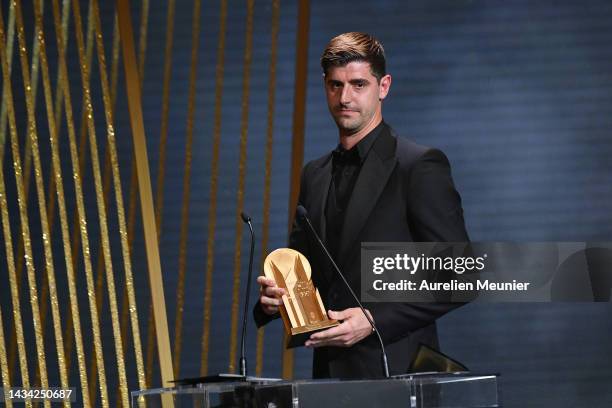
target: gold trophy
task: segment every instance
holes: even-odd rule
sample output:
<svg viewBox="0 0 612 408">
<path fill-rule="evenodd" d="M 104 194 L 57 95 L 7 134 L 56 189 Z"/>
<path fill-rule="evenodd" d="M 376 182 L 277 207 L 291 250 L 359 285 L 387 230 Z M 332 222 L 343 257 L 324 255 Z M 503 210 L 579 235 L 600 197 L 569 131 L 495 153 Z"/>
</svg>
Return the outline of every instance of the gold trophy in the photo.
<svg viewBox="0 0 612 408">
<path fill-rule="evenodd" d="M 264 273 L 266 277 L 274 280 L 278 287 L 285 289 L 286 293 L 282 298 L 283 304 L 279 307 L 287 335 L 287 348 L 291 348 L 304 345 L 312 333 L 336 326 L 340 323 L 335 320 L 329 319 L 318 290 L 314 286 L 311 279 L 311 267 L 305 256 L 299 252 L 288 248 L 280 248 L 270 253 L 264 263 Z"/>
</svg>

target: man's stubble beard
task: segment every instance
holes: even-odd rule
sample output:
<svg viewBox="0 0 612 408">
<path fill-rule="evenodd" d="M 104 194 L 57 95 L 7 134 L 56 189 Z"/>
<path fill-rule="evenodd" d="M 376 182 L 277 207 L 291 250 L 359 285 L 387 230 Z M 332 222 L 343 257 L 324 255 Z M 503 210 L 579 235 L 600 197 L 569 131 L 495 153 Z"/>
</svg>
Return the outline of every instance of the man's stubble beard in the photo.
<svg viewBox="0 0 612 408">
<path fill-rule="evenodd" d="M 360 110 L 355 112 L 358 114 L 353 118 L 344 117 L 339 117 L 335 116 L 333 117 L 338 129 L 348 137 L 352 136 L 357 133 L 366 126 L 372 119 L 374 115 L 372 112 L 369 116 L 366 112 L 365 116 L 363 111 Z"/>
<path fill-rule="evenodd" d="M 336 120 L 335 121 L 340 131 L 352 133 L 358 131 L 363 122 L 361 121 L 357 118 L 350 120 L 352 119 L 344 118 L 335 118 Z"/>
</svg>

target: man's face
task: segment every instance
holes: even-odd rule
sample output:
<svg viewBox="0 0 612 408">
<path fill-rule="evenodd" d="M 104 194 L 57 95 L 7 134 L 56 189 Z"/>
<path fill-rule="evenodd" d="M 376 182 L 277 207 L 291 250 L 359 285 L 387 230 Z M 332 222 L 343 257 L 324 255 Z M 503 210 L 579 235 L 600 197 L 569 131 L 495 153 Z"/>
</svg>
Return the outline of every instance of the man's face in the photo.
<svg viewBox="0 0 612 408">
<path fill-rule="evenodd" d="M 366 128 L 381 115 L 381 103 L 388 93 L 391 81 L 391 77 L 387 75 L 381 78 L 380 82 L 372 75 L 369 62 L 355 61 L 343 66 L 329 68 L 324 80 L 327 100 L 329 109 L 341 133 L 348 135 L 354 134 Z"/>
</svg>

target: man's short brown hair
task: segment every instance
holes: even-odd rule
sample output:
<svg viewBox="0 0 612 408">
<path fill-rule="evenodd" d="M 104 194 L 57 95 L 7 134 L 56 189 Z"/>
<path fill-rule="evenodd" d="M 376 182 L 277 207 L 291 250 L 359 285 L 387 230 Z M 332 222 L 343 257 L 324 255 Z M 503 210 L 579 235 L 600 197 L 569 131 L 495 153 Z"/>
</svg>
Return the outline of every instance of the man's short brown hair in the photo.
<svg viewBox="0 0 612 408">
<path fill-rule="evenodd" d="M 364 61 L 370 63 L 372 75 L 376 77 L 378 81 L 386 74 L 386 66 L 384 50 L 383 46 L 376 38 L 369 34 L 358 32 L 347 32 L 339 35 L 330 40 L 321 57 L 321 66 L 325 75 L 330 67 L 339 67 L 344 66 L 351 62 L 358 61 Z"/>
</svg>

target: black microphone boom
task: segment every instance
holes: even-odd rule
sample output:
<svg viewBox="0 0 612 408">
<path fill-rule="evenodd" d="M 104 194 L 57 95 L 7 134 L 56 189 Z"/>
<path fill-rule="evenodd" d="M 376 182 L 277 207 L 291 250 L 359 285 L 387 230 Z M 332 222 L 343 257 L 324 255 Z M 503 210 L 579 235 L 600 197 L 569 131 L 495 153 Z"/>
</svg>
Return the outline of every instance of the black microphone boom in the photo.
<svg viewBox="0 0 612 408">
<path fill-rule="evenodd" d="M 380 344 L 383 368 L 385 377 L 390 378 L 388 363 L 383 341 L 379 332 L 373 320 L 368 314 L 341 271 L 333 259 L 322 241 L 312 225 L 307 215 L 307 210 L 302 205 L 298 205 L 296 210 L 298 218 L 298 221 L 305 221 L 329 260 L 330 260 L 335 270 L 341 278 L 371 326 L 373 330 L 376 334 Z"/>
<path fill-rule="evenodd" d="M 247 214 L 243 212 L 242 211 L 240 215 L 243 221 L 243 222 L 248 223 L 252 222 L 251 221 L 251 217 Z"/>
<path fill-rule="evenodd" d="M 245 347 L 246 338 L 247 318 L 250 297 L 252 276 L 252 272 L 255 238 L 250 215 L 249 217 L 245 212 L 241 212 L 241 219 L 249 226 L 251 237 L 251 241 L 249 263 L 248 275 L 246 289 L 246 294 L 244 306 L 242 327 L 241 344 L 241 353 L 239 365 L 240 365 L 240 374 L 246 378 L 247 374 L 247 365 Z"/>
</svg>

